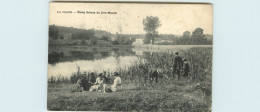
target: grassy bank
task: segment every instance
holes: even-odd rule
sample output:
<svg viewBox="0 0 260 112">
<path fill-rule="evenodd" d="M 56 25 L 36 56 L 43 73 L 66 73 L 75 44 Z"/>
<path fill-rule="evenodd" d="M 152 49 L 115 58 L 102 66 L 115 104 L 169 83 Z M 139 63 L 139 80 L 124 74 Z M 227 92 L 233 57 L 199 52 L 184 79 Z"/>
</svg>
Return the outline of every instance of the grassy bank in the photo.
<svg viewBox="0 0 260 112">
<path fill-rule="evenodd" d="M 133 64 L 133 65 L 127 68 L 118 69 L 122 79 L 122 90 L 114 93 L 88 92 L 75 92 L 76 86 L 75 81 L 69 81 L 77 79 L 77 75 L 72 75 L 71 79 L 66 79 L 66 83 L 60 83 L 56 84 L 50 83 L 48 85 L 48 109 L 51 110 L 91 110 L 124 111 L 161 111 L 202 112 L 208 111 L 211 107 L 211 99 L 212 77 L 212 47 L 196 47 L 184 50 L 179 50 L 180 56 L 187 59 L 190 64 L 191 71 L 189 77 L 183 78 L 179 81 L 173 78 L 171 69 L 173 60 L 173 53 L 145 53 L 139 58 L 145 59 L 145 61 Z M 157 84 L 149 83 L 147 76 L 155 68 L 160 68 L 162 76 Z"/>
<path fill-rule="evenodd" d="M 132 84 L 122 84 L 122 90 L 117 92 L 112 93 L 92 92 L 74 92 L 76 85 L 69 84 L 51 85 L 48 86 L 48 110 L 52 110 L 83 111 L 130 111 L 152 111 L 156 112 L 161 111 L 175 111 L 188 112 L 186 111 L 195 112 L 203 112 L 208 111 L 211 106 L 211 96 L 206 94 L 198 87 L 197 83 L 186 81 L 188 80 L 183 79 L 182 81 L 172 81 L 169 83 L 165 83 L 155 84 L 140 85 Z"/>
</svg>

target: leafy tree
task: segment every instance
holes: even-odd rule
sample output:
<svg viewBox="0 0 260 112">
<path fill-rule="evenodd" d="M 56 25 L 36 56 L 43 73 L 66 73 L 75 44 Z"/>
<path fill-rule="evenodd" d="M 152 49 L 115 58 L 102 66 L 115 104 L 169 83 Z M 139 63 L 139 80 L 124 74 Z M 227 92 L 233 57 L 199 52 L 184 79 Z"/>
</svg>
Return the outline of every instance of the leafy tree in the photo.
<svg viewBox="0 0 260 112">
<path fill-rule="evenodd" d="M 150 33 L 146 33 L 145 36 L 144 40 L 144 44 L 151 44 L 152 36 L 154 36 Z"/>
<path fill-rule="evenodd" d="M 144 27 L 143 29 L 148 33 L 150 33 L 146 36 L 151 36 L 151 38 L 148 38 L 152 40 L 152 44 L 154 44 L 154 38 L 158 36 L 158 33 L 157 28 L 161 26 L 160 21 L 158 17 L 151 16 L 147 16 L 144 20 L 143 18 L 143 23 Z"/>
<path fill-rule="evenodd" d="M 109 41 L 109 37 L 108 36 L 104 36 L 103 34 L 102 39 L 108 41 Z"/>
<path fill-rule="evenodd" d="M 185 38 L 189 38 L 190 36 L 190 32 L 189 31 L 185 31 L 184 33 L 183 31 L 183 37 Z"/>
<path fill-rule="evenodd" d="M 193 37 L 198 38 L 206 36 L 203 34 L 203 29 L 201 28 L 196 28 L 192 33 L 192 37 L 195 38 Z"/>
<path fill-rule="evenodd" d="M 183 32 L 183 34 L 182 38 L 174 37 L 171 38 L 171 41 L 174 41 L 170 43 L 165 42 L 161 43 L 158 44 L 165 45 L 169 45 L 167 44 L 176 45 L 212 45 L 212 39 L 207 38 L 203 33 L 203 29 L 199 28 L 196 28 L 193 32 L 191 38 L 189 38 L 190 36 L 190 32 L 187 31 Z"/>
<path fill-rule="evenodd" d="M 203 37 L 205 36 L 203 33 L 203 29 L 201 28 L 196 28 L 192 33 L 192 37 L 191 35 L 192 39 L 191 37 L 192 41 L 191 39 L 192 43 L 192 44 L 196 45 L 205 44 L 207 43 L 207 39 Z"/>
<path fill-rule="evenodd" d="M 59 38 L 63 40 L 64 39 L 64 35 L 62 33 L 60 36 L 61 37 Z"/>
<path fill-rule="evenodd" d="M 125 38 L 124 36 L 119 36 L 118 40 L 120 44 L 125 44 L 126 39 Z"/>
<path fill-rule="evenodd" d="M 71 36 L 72 41 L 73 40 L 77 39 L 76 33 L 72 33 Z"/>
<path fill-rule="evenodd" d="M 96 37 L 92 39 L 91 40 L 92 45 L 96 45 L 98 40 L 97 41 L 97 37 Z"/>
<path fill-rule="evenodd" d="M 71 37 L 72 35 L 72 39 L 73 39 L 88 40 L 93 39 L 95 34 L 94 30 L 92 29 L 90 30 L 83 30 L 78 32 L 72 33 Z"/>
<path fill-rule="evenodd" d="M 125 44 L 128 45 L 132 45 L 132 43 L 136 40 L 132 40 L 128 39 L 129 40 L 126 40 Z"/>
<path fill-rule="evenodd" d="M 119 44 L 118 40 L 114 40 L 116 41 L 113 41 L 114 46 L 115 45 L 119 45 Z"/>
<path fill-rule="evenodd" d="M 57 40 L 59 36 L 59 32 L 57 27 L 54 25 L 50 25 L 49 28 L 49 38 L 50 36 L 53 40 Z"/>
<path fill-rule="evenodd" d="M 87 45 L 87 42 L 85 40 L 81 40 L 80 43 L 82 45 Z"/>
</svg>

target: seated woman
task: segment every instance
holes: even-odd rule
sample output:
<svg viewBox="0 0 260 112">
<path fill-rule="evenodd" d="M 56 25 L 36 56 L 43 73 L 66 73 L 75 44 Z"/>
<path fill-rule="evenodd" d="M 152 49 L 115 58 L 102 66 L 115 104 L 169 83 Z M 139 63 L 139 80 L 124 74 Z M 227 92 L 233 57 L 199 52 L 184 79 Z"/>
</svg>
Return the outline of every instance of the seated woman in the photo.
<svg viewBox="0 0 260 112">
<path fill-rule="evenodd" d="M 113 92 L 118 91 L 119 87 L 120 87 L 122 82 L 121 83 L 121 79 L 118 72 L 115 72 L 114 74 L 115 80 L 114 78 L 114 83 L 113 84 L 110 88 L 106 86 L 105 89 L 104 87 L 105 92 Z"/>
<path fill-rule="evenodd" d="M 96 91 L 101 90 L 103 86 L 103 82 L 102 73 L 100 73 L 97 78 L 96 81 L 93 86 L 90 87 L 89 91 Z"/>
<path fill-rule="evenodd" d="M 118 72 L 115 72 L 114 76 L 115 76 L 114 82 L 112 86 L 111 85 L 111 89 L 113 92 L 118 90 L 118 87 L 121 86 L 121 79 Z"/>
</svg>

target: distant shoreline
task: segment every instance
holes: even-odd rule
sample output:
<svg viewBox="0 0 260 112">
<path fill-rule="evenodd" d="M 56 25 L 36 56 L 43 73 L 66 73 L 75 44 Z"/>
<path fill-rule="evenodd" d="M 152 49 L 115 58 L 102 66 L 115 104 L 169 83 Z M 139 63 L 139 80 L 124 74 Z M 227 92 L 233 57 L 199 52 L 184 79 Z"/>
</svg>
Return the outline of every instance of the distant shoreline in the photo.
<svg viewBox="0 0 260 112">
<path fill-rule="evenodd" d="M 62 46 L 77 47 L 129 47 L 140 48 L 144 48 L 149 47 L 154 48 L 158 47 L 158 46 L 163 48 L 166 47 L 181 47 L 185 46 L 196 47 L 211 47 L 214 45 L 119 45 L 105 46 L 101 46 L 93 45 L 95 46 L 81 45 L 77 45 L 61 44 L 49 44 L 49 46 Z"/>
</svg>

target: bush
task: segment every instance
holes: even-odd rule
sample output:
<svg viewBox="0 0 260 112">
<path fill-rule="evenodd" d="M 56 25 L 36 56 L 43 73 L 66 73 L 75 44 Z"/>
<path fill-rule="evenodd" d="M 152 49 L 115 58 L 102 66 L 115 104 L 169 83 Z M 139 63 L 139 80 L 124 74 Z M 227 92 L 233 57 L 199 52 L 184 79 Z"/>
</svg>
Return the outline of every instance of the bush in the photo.
<svg viewBox="0 0 260 112">
<path fill-rule="evenodd" d="M 87 45 L 87 42 L 85 40 L 81 40 L 80 44 L 83 45 Z"/>
<path fill-rule="evenodd" d="M 115 45 L 119 45 L 119 41 L 116 40 L 112 42 L 114 46 Z"/>
<path fill-rule="evenodd" d="M 93 38 L 92 40 L 91 38 L 91 43 L 92 45 L 96 45 L 98 40 L 96 39 L 98 38 Z"/>
</svg>

